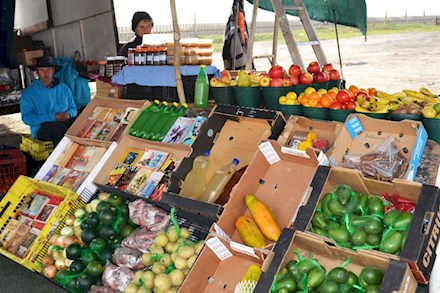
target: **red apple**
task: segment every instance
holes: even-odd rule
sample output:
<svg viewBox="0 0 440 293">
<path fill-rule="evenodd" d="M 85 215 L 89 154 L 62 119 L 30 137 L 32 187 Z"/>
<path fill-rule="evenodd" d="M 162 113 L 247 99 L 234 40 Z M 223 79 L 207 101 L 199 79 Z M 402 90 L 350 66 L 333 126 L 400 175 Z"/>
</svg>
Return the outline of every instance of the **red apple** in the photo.
<svg viewBox="0 0 440 293">
<path fill-rule="evenodd" d="M 328 72 L 324 71 L 322 71 L 325 75 L 326 78 L 326 82 L 330 81 L 330 76 Z"/>
<path fill-rule="evenodd" d="M 274 65 L 270 68 L 269 72 L 269 76 L 272 78 L 283 78 L 284 76 L 284 70 L 281 66 L 275 65 Z"/>
<path fill-rule="evenodd" d="M 327 77 L 325 73 L 321 71 L 313 73 L 313 81 L 317 83 L 323 83 L 327 81 Z"/>
<path fill-rule="evenodd" d="M 343 107 L 341 106 L 343 105 L 338 102 L 335 102 L 333 103 L 329 106 L 329 109 L 340 110 L 342 110 Z"/>
<path fill-rule="evenodd" d="M 299 76 L 295 76 L 291 75 L 289 77 L 293 85 L 298 85 L 299 83 Z"/>
<path fill-rule="evenodd" d="M 292 80 L 291 81 L 290 77 L 284 77 L 283 80 L 283 85 L 284 87 L 288 87 L 293 85 Z"/>
<path fill-rule="evenodd" d="M 270 79 L 269 75 L 265 74 L 263 75 L 261 75 L 259 81 L 259 85 L 262 87 L 268 87 L 270 84 L 271 79 Z"/>
<path fill-rule="evenodd" d="M 282 87 L 283 85 L 283 78 L 278 78 L 279 77 L 275 78 L 272 78 L 270 81 L 270 82 L 269 86 L 272 87 Z"/>
<path fill-rule="evenodd" d="M 300 85 L 301 84 L 312 84 L 313 82 L 313 77 L 310 73 L 306 72 L 307 73 L 302 73 L 299 78 Z"/>
<path fill-rule="evenodd" d="M 355 106 L 355 102 L 353 101 L 349 101 L 346 105 L 346 109 L 349 110 L 354 110 Z"/>
<path fill-rule="evenodd" d="M 322 66 L 322 71 L 324 71 L 329 73 L 330 71 L 334 69 L 332 64 L 326 64 Z"/>
<path fill-rule="evenodd" d="M 334 69 L 329 72 L 330 78 L 330 80 L 340 80 L 341 78 L 339 71 L 335 69 Z"/>
<path fill-rule="evenodd" d="M 342 104 L 344 104 L 350 101 L 351 99 L 350 95 L 347 90 L 340 90 L 336 95 L 336 101 Z"/>
<path fill-rule="evenodd" d="M 302 72 L 302 70 L 300 66 L 294 64 L 293 63 L 290 67 L 288 72 L 290 76 L 294 76 L 298 77 Z"/>
<path fill-rule="evenodd" d="M 312 74 L 320 71 L 320 65 L 317 61 L 314 61 L 310 62 L 307 68 L 307 71 Z"/>
</svg>

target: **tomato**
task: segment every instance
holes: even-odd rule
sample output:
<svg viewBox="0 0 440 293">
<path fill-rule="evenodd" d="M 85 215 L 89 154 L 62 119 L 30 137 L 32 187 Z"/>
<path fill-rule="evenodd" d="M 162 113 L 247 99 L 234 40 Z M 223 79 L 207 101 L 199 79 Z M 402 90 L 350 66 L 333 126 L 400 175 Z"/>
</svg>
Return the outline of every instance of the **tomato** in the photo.
<svg viewBox="0 0 440 293">
<path fill-rule="evenodd" d="M 337 110 L 342 110 L 342 104 L 338 102 L 336 102 L 332 103 L 329 107 L 330 109 Z"/>
<path fill-rule="evenodd" d="M 336 101 L 342 104 L 349 102 L 351 99 L 350 94 L 345 90 L 340 90 L 336 95 Z"/>
<path fill-rule="evenodd" d="M 355 106 L 355 102 L 353 101 L 349 101 L 346 105 L 346 109 L 349 110 L 354 110 Z"/>
</svg>

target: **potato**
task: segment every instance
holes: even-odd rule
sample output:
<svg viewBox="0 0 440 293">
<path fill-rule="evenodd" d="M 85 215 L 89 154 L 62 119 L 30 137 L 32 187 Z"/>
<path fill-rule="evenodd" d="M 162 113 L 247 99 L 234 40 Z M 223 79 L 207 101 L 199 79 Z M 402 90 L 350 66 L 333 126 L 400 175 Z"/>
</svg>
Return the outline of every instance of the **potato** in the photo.
<svg viewBox="0 0 440 293">
<path fill-rule="evenodd" d="M 171 259 L 174 263 L 175 261 L 175 260 L 178 256 L 177 251 L 175 251 L 171 253 Z"/>
<path fill-rule="evenodd" d="M 132 283 L 131 283 L 129 284 L 128 284 L 124 290 L 124 293 L 137 293 L 138 289 L 138 286 L 136 284 Z"/>
<path fill-rule="evenodd" d="M 188 268 L 191 268 L 196 260 L 197 258 L 197 254 L 192 255 L 187 261 L 187 264 Z"/>
<path fill-rule="evenodd" d="M 171 287 L 170 289 L 164 292 L 165 293 L 177 293 L 179 288 L 177 287 Z"/>
<path fill-rule="evenodd" d="M 189 268 L 185 268 L 187 269 L 183 269 L 182 272 L 183 272 L 185 276 L 187 276 L 190 270 Z"/>
<path fill-rule="evenodd" d="M 164 249 L 166 252 L 171 254 L 173 252 L 173 248 L 175 243 L 173 242 L 169 242 L 165 245 Z"/>
<path fill-rule="evenodd" d="M 185 259 L 188 259 L 195 254 L 195 250 L 194 247 L 190 246 L 183 246 L 179 248 L 178 253 L 179 257 L 181 257 Z"/>
<path fill-rule="evenodd" d="M 133 278 L 132 282 L 138 286 L 142 285 L 140 281 L 144 273 L 144 271 L 140 270 L 138 272 L 137 270 Z"/>
<path fill-rule="evenodd" d="M 169 275 L 171 279 L 171 282 L 172 286 L 175 286 L 180 287 L 183 282 L 185 276 L 181 270 L 175 269 Z"/>
<path fill-rule="evenodd" d="M 180 248 L 181 244 L 182 243 L 179 243 L 175 242 L 173 247 L 172 252 L 175 252 Z"/>
<path fill-rule="evenodd" d="M 166 234 L 165 233 L 161 233 L 156 235 L 154 243 L 159 246 L 161 247 L 165 247 L 168 242 L 168 238 Z"/>
<path fill-rule="evenodd" d="M 188 268 L 187 267 L 187 260 L 181 257 L 177 256 L 174 262 L 175 267 L 180 270 Z"/>
<path fill-rule="evenodd" d="M 169 254 L 166 253 L 161 256 L 160 263 L 161 263 L 167 267 L 171 265 L 172 262 L 170 254 Z"/>
<path fill-rule="evenodd" d="M 164 254 L 164 250 L 163 247 L 160 246 L 154 243 L 154 244 L 151 245 L 149 250 L 152 255 L 157 254 L 161 255 Z"/>
<path fill-rule="evenodd" d="M 144 287 L 148 289 L 152 289 L 154 288 L 154 284 L 155 274 L 151 271 L 145 271 L 142 276 L 143 284 Z"/>
<path fill-rule="evenodd" d="M 204 246 L 205 242 L 202 240 L 203 241 L 199 241 L 195 246 L 195 250 L 196 254 L 200 254 L 200 253 L 202 250 Z"/>
<path fill-rule="evenodd" d="M 144 287 L 140 287 L 137 292 L 138 293 L 152 293 L 151 289 L 148 289 Z"/>
<path fill-rule="evenodd" d="M 141 258 L 142 262 L 145 266 L 150 266 L 155 262 L 152 259 L 152 255 L 149 251 L 148 253 L 144 253 Z"/>
<path fill-rule="evenodd" d="M 162 274 L 157 275 L 154 281 L 154 287 L 162 291 L 166 291 L 170 289 L 171 287 L 171 280 L 170 276 L 164 273 L 160 273 Z"/>
<path fill-rule="evenodd" d="M 163 264 L 159 262 L 155 262 L 152 267 L 151 269 L 153 273 L 157 274 L 164 273 L 166 271 L 167 267 L 163 265 Z"/>
<path fill-rule="evenodd" d="M 180 237 L 186 239 L 188 239 L 190 237 L 190 233 L 188 229 L 183 227 L 183 228 L 180 229 Z"/>
<path fill-rule="evenodd" d="M 167 232 L 167 236 L 169 240 L 169 241 L 173 242 L 177 241 L 178 237 L 179 239 L 179 233 L 178 235 L 177 230 L 175 226 L 171 226 L 168 230 Z"/>
</svg>

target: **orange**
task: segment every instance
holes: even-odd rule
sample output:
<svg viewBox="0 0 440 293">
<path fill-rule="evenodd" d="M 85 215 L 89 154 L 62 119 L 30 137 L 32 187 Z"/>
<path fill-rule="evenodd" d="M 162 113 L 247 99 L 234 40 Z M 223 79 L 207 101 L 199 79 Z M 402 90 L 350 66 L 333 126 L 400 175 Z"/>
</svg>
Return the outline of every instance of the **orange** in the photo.
<svg viewBox="0 0 440 293">
<path fill-rule="evenodd" d="M 368 94 L 371 96 L 377 96 L 377 92 L 376 88 L 372 87 L 373 88 L 368 88 Z"/>
<path fill-rule="evenodd" d="M 354 85 L 350 85 L 349 90 L 351 92 L 355 95 L 359 90 L 359 89 L 358 87 Z"/>
<path fill-rule="evenodd" d="M 323 94 L 320 100 L 320 104 L 325 108 L 328 108 L 333 102 L 333 100 L 329 94 Z"/>
<path fill-rule="evenodd" d="M 336 100 L 336 98 L 337 92 L 331 91 L 332 92 L 328 92 L 328 94 L 331 98 L 333 101 L 334 103 Z"/>
<path fill-rule="evenodd" d="M 317 96 L 313 97 L 311 96 L 308 101 L 309 105 L 312 107 L 317 107 L 320 101 L 320 97 L 315 97 Z"/>
<path fill-rule="evenodd" d="M 301 105 L 306 106 L 306 104 L 308 105 L 309 100 L 309 96 L 304 95 L 304 96 L 301 97 L 300 102 Z"/>
</svg>

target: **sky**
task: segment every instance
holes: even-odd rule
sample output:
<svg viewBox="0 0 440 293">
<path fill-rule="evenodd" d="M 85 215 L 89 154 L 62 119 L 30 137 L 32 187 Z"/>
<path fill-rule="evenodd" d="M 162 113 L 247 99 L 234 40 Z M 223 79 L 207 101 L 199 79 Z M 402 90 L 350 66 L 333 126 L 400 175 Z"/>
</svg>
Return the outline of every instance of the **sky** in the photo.
<svg viewBox="0 0 440 293">
<path fill-rule="evenodd" d="M 233 0 L 176 0 L 177 15 L 179 24 L 206 23 L 226 23 L 232 8 Z M 404 16 L 406 11 L 408 16 L 423 16 L 424 10 L 426 15 L 440 15 L 440 0 L 366 0 L 367 8 L 367 15 L 370 17 L 384 17 L 386 13 L 388 17 L 399 16 Z M 133 0 L 114 0 L 116 20 L 118 26 L 130 26 L 132 16 L 135 11 L 147 11 L 152 17 L 156 25 L 163 25 L 172 24 L 169 0 L 149 0 L 145 1 Z M 259 9 L 257 16 L 257 21 L 272 21 L 275 14 Z M 246 21 L 251 22 L 253 5 L 245 1 L 245 7 Z"/>
</svg>

